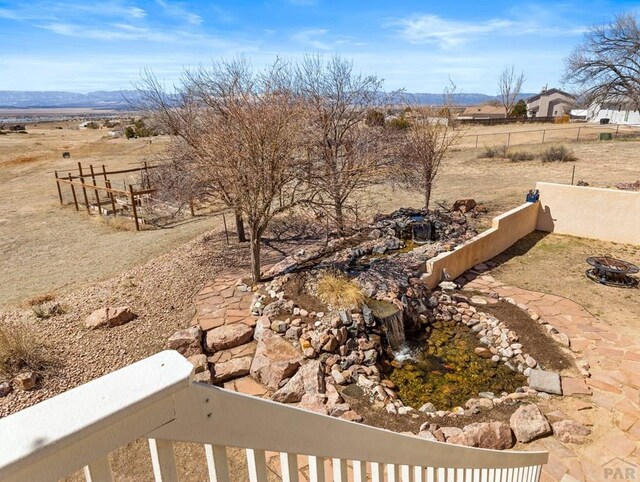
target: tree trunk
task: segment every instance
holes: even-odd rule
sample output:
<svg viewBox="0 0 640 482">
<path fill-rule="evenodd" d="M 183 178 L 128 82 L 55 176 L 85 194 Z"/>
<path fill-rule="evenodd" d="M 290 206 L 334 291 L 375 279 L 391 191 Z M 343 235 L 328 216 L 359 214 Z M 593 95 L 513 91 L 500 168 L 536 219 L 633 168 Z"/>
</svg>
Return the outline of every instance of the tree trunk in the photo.
<svg viewBox="0 0 640 482">
<path fill-rule="evenodd" d="M 429 209 L 430 198 L 431 192 L 431 186 L 429 185 L 425 187 L 424 197 L 425 195 L 425 209 Z"/>
<path fill-rule="evenodd" d="M 252 229 L 251 236 L 251 273 L 252 281 L 255 283 L 259 282 L 261 278 L 260 247 L 260 234 L 254 229 Z"/>
<path fill-rule="evenodd" d="M 345 236 L 345 223 L 342 203 L 338 201 L 335 203 L 335 207 L 336 223 L 338 231 L 339 236 Z"/>
<path fill-rule="evenodd" d="M 244 224 L 242 216 L 242 213 L 238 211 L 235 211 L 235 216 L 236 230 L 239 243 L 240 242 L 245 242 L 247 241 L 245 232 L 244 228 Z"/>
</svg>

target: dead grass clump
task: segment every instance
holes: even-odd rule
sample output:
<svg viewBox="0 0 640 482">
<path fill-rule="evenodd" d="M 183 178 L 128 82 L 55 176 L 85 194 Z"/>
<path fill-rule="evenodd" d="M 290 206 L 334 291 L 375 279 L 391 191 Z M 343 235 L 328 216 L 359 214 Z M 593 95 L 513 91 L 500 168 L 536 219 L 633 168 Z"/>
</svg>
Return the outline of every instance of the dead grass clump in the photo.
<svg viewBox="0 0 640 482">
<path fill-rule="evenodd" d="M 547 162 L 573 162 L 577 160 L 577 158 L 572 150 L 563 145 L 553 146 L 549 147 L 542 152 L 542 161 L 546 163 Z"/>
<path fill-rule="evenodd" d="M 99 216 L 92 216 L 91 219 L 95 222 L 106 225 L 118 231 L 135 231 L 135 224 L 133 219 L 131 218 L 116 216 Z M 144 229 L 144 226 L 141 227 Z"/>
<path fill-rule="evenodd" d="M 34 306 L 41 305 L 45 303 L 53 301 L 55 299 L 55 295 L 52 293 L 44 293 L 46 294 L 36 296 L 27 300 L 27 305 L 32 307 Z"/>
<path fill-rule="evenodd" d="M 519 150 L 521 151 L 512 151 L 508 152 L 507 157 L 510 161 L 515 162 L 531 161 L 535 159 L 535 155 L 527 151 Z"/>
<path fill-rule="evenodd" d="M 47 319 L 59 315 L 66 313 L 66 309 L 58 303 L 46 302 L 48 303 L 44 303 L 32 306 L 32 310 L 37 319 Z"/>
<path fill-rule="evenodd" d="M 508 147 L 505 145 L 496 145 L 494 146 L 486 146 L 482 152 L 479 157 L 482 158 L 507 158 L 508 151 Z"/>
<path fill-rule="evenodd" d="M 326 273 L 318 280 L 317 293 L 319 298 L 332 307 L 338 309 L 354 309 L 363 304 L 365 299 L 364 295 L 359 287 L 345 276 L 341 274 L 336 274 Z"/>
<path fill-rule="evenodd" d="M 15 158 L 7 163 L 9 165 L 17 165 L 26 164 L 38 161 L 38 157 L 34 156 L 22 156 Z"/>
<path fill-rule="evenodd" d="M 54 358 L 47 354 L 45 347 L 37 341 L 35 334 L 29 330 L 26 326 L 17 324 L 5 324 L 0 326 L 0 376 L 7 378 L 11 378 L 21 371 L 30 370 L 40 374 L 52 368 L 56 365 Z"/>
</svg>

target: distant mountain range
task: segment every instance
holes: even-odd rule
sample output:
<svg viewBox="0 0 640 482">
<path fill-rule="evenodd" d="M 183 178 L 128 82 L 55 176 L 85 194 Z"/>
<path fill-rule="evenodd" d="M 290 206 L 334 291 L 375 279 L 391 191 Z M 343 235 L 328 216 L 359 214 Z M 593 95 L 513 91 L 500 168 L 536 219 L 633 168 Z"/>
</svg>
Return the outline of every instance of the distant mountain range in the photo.
<svg viewBox="0 0 640 482">
<path fill-rule="evenodd" d="M 18 109 L 35 108 L 82 108 L 127 110 L 131 109 L 130 103 L 139 98 L 139 92 L 132 90 L 119 90 L 117 91 L 98 91 L 85 94 L 72 92 L 54 91 L 0 91 L 0 108 L 14 108 Z M 442 105 L 444 101 L 443 94 L 421 93 L 403 93 L 401 96 L 404 101 L 426 105 Z M 454 102 L 458 105 L 465 106 L 483 104 L 497 99 L 497 97 L 478 93 L 462 93 L 453 95 Z M 535 94 L 528 94 L 522 93 L 519 98 L 525 98 Z"/>
</svg>

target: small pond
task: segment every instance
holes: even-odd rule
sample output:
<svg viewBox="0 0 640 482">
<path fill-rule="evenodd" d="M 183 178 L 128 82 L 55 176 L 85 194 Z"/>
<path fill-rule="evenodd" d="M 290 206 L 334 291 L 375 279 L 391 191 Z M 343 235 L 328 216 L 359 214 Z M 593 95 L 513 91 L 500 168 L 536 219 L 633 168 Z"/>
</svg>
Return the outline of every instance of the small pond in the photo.
<svg viewBox="0 0 640 482">
<path fill-rule="evenodd" d="M 392 364 L 389 377 L 399 388 L 398 394 L 403 403 L 417 409 L 427 402 L 433 403 L 438 410 L 447 410 L 457 406 L 463 406 L 468 399 L 478 396 L 479 392 L 509 393 L 526 384 L 526 378 L 520 374 L 509 369 L 501 362 L 497 363 L 481 358 L 473 352 L 475 347 L 479 346 L 476 339 L 467 327 L 453 321 L 437 321 L 430 327 L 424 340 L 407 342 Z"/>
</svg>

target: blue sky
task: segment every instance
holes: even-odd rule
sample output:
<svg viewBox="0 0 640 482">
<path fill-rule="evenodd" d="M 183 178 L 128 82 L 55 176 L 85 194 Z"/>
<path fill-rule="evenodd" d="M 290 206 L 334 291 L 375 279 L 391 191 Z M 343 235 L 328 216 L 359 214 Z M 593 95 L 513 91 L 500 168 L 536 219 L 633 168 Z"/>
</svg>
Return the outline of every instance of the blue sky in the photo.
<svg viewBox="0 0 640 482">
<path fill-rule="evenodd" d="M 126 0 L 0 1 L 0 90 L 62 90 L 82 92 L 131 88 L 143 68 L 149 68 L 168 83 L 176 81 L 183 67 L 209 63 L 211 59 L 229 58 L 242 53 L 259 67 L 279 56 L 295 58 L 310 52 L 336 53 L 353 60 L 357 69 L 383 77 L 387 89 L 405 88 L 411 92 L 441 92 L 450 77 L 462 92 L 495 94 L 498 74 L 506 66 L 512 64 L 526 74 L 525 92 L 536 92 L 544 85 L 559 86 L 564 57 L 579 43 L 586 28 L 593 24 L 607 21 L 616 13 L 638 9 L 640 2 L 591 0 L 561 2 L 475 1 L 344 1 L 312 0 L 223 1 Z"/>
</svg>

